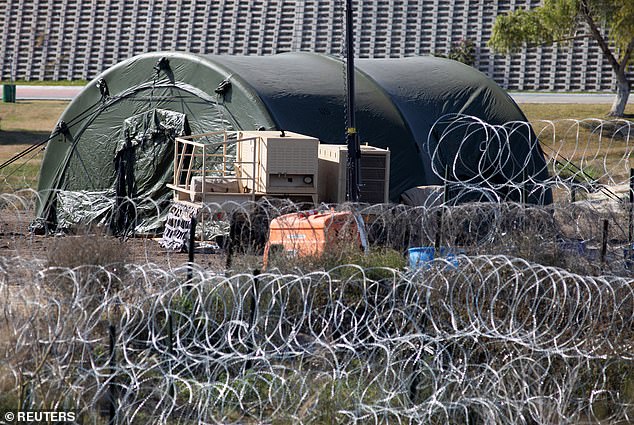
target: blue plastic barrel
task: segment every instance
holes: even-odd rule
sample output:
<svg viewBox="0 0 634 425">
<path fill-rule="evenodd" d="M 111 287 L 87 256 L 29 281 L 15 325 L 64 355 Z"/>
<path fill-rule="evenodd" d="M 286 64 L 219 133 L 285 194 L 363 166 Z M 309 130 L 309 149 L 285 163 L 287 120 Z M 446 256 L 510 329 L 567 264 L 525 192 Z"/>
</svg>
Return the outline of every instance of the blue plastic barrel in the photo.
<svg viewBox="0 0 634 425">
<path fill-rule="evenodd" d="M 408 249 L 409 266 L 414 269 L 423 268 L 429 268 L 431 263 L 435 256 L 435 247 L 413 247 Z"/>
<path fill-rule="evenodd" d="M 452 265 L 448 268 L 453 268 L 458 269 L 458 262 L 457 255 L 464 254 L 464 250 L 457 250 L 450 248 L 445 247 L 441 247 L 439 251 L 439 258 L 444 258 Z"/>
<path fill-rule="evenodd" d="M 426 247 L 413 247 L 408 249 L 409 267 L 413 269 L 430 268 L 434 258 L 444 258 L 449 264 L 447 268 L 457 269 L 459 264 L 457 256 L 464 253 L 464 250 L 445 247 L 440 247 L 437 254 L 434 247 L 424 246 Z"/>
</svg>

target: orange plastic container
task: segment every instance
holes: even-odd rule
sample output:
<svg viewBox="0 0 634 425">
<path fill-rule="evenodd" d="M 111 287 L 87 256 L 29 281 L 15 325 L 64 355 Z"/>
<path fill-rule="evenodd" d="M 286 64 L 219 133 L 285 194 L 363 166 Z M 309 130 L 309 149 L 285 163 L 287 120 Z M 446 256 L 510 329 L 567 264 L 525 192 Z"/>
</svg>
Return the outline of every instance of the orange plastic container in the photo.
<svg viewBox="0 0 634 425">
<path fill-rule="evenodd" d="M 266 269 L 272 251 L 283 252 L 287 255 L 299 257 L 306 256 L 321 256 L 328 247 L 333 247 L 338 243 L 346 241 L 361 245 L 361 240 L 358 225 L 353 213 L 349 211 L 337 212 L 332 210 L 325 212 L 311 211 L 287 214 L 279 217 L 271 221 L 268 240 L 265 247 L 263 262 Z"/>
</svg>

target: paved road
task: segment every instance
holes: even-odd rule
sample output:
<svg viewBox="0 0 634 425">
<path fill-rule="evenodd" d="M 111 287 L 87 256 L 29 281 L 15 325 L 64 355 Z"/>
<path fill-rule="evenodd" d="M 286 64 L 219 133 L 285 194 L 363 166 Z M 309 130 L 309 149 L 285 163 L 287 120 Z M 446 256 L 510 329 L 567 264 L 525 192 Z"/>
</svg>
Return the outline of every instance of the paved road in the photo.
<svg viewBox="0 0 634 425">
<path fill-rule="evenodd" d="M 614 99 L 614 95 L 609 93 L 595 94 L 577 94 L 555 93 L 539 93 L 517 92 L 509 92 L 517 103 L 565 103 L 588 104 L 611 104 Z M 18 85 L 16 89 L 16 98 L 19 100 L 71 100 L 84 88 L 81 86 L 38 86 Z M 630 96 L 629 103 L 634 105 L 634 96 Z"/>
<path fill-rule="evenodd" d="M 16 100 L 72 100 L 76 95 L 80 93 L 84 86 L 39 86 L 17 85 L 16 88 Z"/>
</svg>

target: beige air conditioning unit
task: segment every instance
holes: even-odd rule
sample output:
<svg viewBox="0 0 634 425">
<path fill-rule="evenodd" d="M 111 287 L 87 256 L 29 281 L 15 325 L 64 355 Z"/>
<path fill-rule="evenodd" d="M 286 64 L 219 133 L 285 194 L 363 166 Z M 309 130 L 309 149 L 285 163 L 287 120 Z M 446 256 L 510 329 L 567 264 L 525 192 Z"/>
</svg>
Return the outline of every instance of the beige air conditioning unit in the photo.
<svg viewBox="0 0 634 425">
<path fill-rule="evenodd" d="M 360 197 L 360 202 L 373 204 L 389 202 L 390 150 L 365 145 L 361 145 L 360 172 L 361 176 Z M 334 203 L 341 203 L 346 201 L 347 145 L 339 145 L 319 144 L 319 198 L 321 202 Z"/>
<path fill-rule="evenodd" d="M 317 200 L 318 176 L 318 158 L 319 139 L 287 131 L 244 131 L 238 133 L 237 160 L 239 179 L 239 183 L 244 191 L 274 195 L 288 195 L 292 197 L 310 197 L 315 204 Z"/>
</svg>

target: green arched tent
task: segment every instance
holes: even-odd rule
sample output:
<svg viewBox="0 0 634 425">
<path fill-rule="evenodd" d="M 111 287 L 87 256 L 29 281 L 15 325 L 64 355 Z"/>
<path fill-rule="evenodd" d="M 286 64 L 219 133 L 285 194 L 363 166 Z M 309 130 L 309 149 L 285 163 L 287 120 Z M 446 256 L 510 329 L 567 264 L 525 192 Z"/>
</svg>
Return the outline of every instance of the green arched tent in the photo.
<svg viewBox="0 0 634 425">
<path fill-rule="evenodd" d="M 117 157 L 126 141 L 144 145 L 144 158 L 137 156 L 134 166 L 136 196 L 154 199 L 150 208 L 161 209 L 171 193 L 163 185 L 171 179 L 172 144 L 153 142 L 145 146 L 148 135 L 164 132 L 159 141 L 180 133 L 200 133 L 218 130 L 284 129 L 317 137 L 323 143 L 343 144 L 345 129 L 345 87 L 343 62 L 339 59 L 315 53 L 288 53 L 271 56 L 209 56 L 172 52 L 159 52 L 139 55 L 110 68 L 86 86 L 59 118 L 62 123 L 47 146 L 38 187 L 41 197 L 38 213 L 38 222 L 54 224 L 64 208 L 81 210 L 81 202 L 91 202 L 89 197 L 79 201 L 68 194 L 78 193 L 87 194 L 113 190 L 117 176 Z M 489 78 L 475 69 L 454 61 L 432 57 L 411 57 L 399 59 L 360 59 L 356 61 L 357 125 L 362 142 L 391 150 L 390 200 L 396 201 L 403 192 L 412 187 L 438 183 L 440 178 L 432 171 L 430 155 L 424 147 L 433 125 L 439 117 L 453 113 L 472 115 L 492 124 L 527 120 L 509 96 Z M 530 157 L 530 175 L 536 182 L 548 177 L 541 151 L 519 140 L 516 148 L 518 157 Z M 549 194 L 542 193 L 539 200 L 548 202 Z"/>
</svg>

